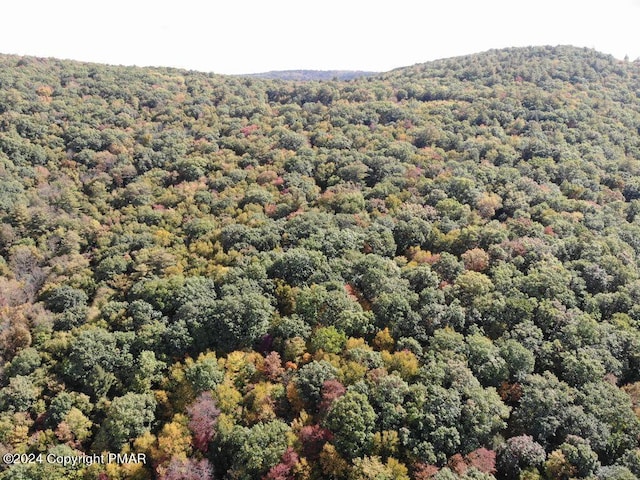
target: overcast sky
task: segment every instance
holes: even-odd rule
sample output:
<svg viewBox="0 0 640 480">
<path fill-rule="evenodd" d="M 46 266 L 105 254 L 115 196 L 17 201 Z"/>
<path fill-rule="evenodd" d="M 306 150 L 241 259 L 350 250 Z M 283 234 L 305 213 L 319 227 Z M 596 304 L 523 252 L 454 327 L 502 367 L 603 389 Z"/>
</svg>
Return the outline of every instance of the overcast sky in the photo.
<svg viewBox="0 0 640 480">
<path fill-rule="evenodd" d="M 539 0 L 535 1 L 493 0 L 392 0 L 322 0 L 182 0 L 173 2 L 140 0 L 18 0 L 3 2 L 0 35 L 0 53 L 24 54 L 116 64 L 148 66 L 170 66 L 210 72 L 232 74 L 291 69 L 330 69 L 383 71 L 436 59 L 510 46 L 571 44 L 593 48 L 621 59 L 627 54 L 631 60 L 640 57 L 640 0 Z"/>
</svg>

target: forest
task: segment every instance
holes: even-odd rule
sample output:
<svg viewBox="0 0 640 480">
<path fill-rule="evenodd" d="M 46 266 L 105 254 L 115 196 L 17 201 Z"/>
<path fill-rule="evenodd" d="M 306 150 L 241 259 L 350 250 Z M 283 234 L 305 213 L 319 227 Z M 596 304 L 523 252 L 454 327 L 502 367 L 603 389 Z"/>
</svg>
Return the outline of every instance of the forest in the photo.
<svg viewBox="0 0 640 480">
<path fill-rule="evenodd" d="M 640 62 L 623 61 L 590 49 L 559 46 L 494 50 L 347 79 L 297 80 L 218 75 L 174 69 L 112 66 L 0 54 L 0 456 L 0 480 L 456 480 L 640 479 Z M 108 453 L 128 461 L 90 461 Z"/>
</svg>

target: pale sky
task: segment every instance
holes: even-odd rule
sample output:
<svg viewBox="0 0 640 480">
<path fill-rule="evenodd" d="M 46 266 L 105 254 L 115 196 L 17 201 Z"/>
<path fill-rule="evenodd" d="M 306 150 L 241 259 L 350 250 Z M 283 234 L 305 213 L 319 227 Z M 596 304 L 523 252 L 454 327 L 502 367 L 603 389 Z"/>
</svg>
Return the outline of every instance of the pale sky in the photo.
<svg viewBox="0 0 640 480">
<path fill-rule="evenodd" d="M 440 1 L 418 0 L 270 0 L 183 0 L 172 2 L 161 0 L 4 0 L 1 12 L 0 53 L 32 55 L 123 65 L 168 66 L 225 74 L 252 73 L 274 70 L 301 69 L 384 71 L 436 59 L 479 52 L 493 48 L 535 45 L 570 45 L 593 48 L 621 59 L 627 54 L 632 61 L 640 56 L 640 0 L 539 0 L 535 1 L 499 0 L 452 0 Z"/>
</svg>

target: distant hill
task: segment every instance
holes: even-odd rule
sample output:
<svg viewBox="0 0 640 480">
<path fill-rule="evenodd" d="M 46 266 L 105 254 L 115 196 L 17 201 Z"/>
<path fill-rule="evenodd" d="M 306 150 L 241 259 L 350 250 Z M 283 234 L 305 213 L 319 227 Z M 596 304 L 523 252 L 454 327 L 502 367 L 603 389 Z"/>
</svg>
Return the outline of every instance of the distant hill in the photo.
<svg viewBox="0 0 640 480">
<path fill-rule="evenodd" d="M 266 79 L 292 80 L 297 81 L 306 81 L 349 80 L 361 77 L 366 77 L 375 75 L 379 72 L 340 70 L 286 70 L 282 71 L 273 71 L 244 75 L 245 76 Z"/>
</svg>

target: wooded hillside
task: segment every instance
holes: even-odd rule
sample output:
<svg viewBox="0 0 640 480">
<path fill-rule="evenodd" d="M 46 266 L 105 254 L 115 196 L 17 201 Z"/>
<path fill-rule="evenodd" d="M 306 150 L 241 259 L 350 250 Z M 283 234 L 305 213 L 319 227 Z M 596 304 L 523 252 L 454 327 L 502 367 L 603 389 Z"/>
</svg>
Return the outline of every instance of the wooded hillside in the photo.
<svg viewBox="0 0 640 480">
<path fill-rule="evenodd" d="M 0 453 L 14 454 L 0 468 L 0 479 L 377 479 L 631 479 L 640 477 L 640 65 L 572 46 L 505 49 L 438 61 L 345 81 L 291 81 L 223 76 L 170 69 L 142 69 L 3 55 L 0 62 Z M 45 459 L 103 452 L 146 454 L 147 463 L 61 466 Z"/>
</svg>

